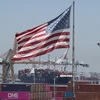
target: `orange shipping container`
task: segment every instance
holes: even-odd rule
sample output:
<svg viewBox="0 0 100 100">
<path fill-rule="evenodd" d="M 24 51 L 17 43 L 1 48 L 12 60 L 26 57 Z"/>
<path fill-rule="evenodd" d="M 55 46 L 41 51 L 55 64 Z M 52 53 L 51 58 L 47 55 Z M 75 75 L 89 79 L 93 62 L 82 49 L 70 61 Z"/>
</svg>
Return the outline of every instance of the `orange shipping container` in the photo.
<svg viewBox="0 0 100 100">
<path fill-rule="evenodd" d="M 31 87 L 31 92 L 36 92 L 41 91 L 45 91 L 45 87 L 46 89 L 45 85 L 47 84 L 32 84 Z"/>
<path fill-rule="evenodd" d="M 30 98 L 35 100 L 36 99 L 46 99 L 44 98 L 49 99 L 53 98 L 52 97 L 52 92 L 33 92 L 35 93 L 31 93 L 30 97 L 31 96 Z"/>
<path fill-rule="evenodd" d="M 35 99 L 33 100 L 37 99 L 40 99 L 39 94 L 37 93 L 31 93 L 30 95 L 30 99 Z"/>
<path fill-rule="evenodd" d="M 30 92 L 35 92 L 36 90 L 34 89 L 36 89 L 34 85 L 31 85 L 31 89 Z"/>
</svg>

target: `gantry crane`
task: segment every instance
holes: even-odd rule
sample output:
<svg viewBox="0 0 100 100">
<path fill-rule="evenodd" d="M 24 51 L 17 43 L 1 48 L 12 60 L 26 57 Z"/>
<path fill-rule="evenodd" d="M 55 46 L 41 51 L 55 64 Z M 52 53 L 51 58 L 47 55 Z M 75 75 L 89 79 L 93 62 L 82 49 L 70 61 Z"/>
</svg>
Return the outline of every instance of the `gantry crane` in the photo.
<svg viewBox="0 0 100 100">
<path fill-rule="evenodd" d="M 2 77 L 2 82 L 5 83 L 7 82 L 7 78 L 10 70 L 11 68 L 11 74 L 14 75 L 14 71 L 13 70 L 11 57 L 12 53 L 12 49 L 8 49 L 10 50 L 8 51 L 4 54 L 1 56 L 0 57 L 0 63 L 2 66 L 2 75 L 1 79 Z M 12 78 L 14 77 L 13 75 Z"/>
<path fill-rule="evenodd" d="M 46 62 L 42 62 L 32 61 L 31 62 L 29 61 L 23 62 L 25 61 L 21 62 L 13 62 L 12 60 L 12 56 L 14 52 L 12 49 L 8 49 L 10 50 L 8 51 L 4 54 L 0 56 L 0 65 L 2 65 L 2 78 L 1 76 L 2 80 L 2 83 L 6 83 L 7 81 L 8 75 L 9 77 L 9 72 L 11 72 L 11 75 L 12 83 L 14 83 L 14 70 L 13 65 L 16 64 L 46 64 Z"/>
<path fill-rule="evenodd" d="M 6 83 L 7 81 L 8 76 L 10 71 L 11 71 L 11 78 L 13 84 L 15 82 L 14 77 L 14 70 L 13 65 L 16 64 L 44 64 L 46 63 L 38 62 L 29 62 L 31 61 L 25 62 L 14 62 L 13 63 L 12 58 L 16 52 L 17 46 L 16 40 L 15 38 L 13 50 L 11 49 L 10 48 L 7 52 L 0 56 L 0 65 L 2 65 L 2 78 L 1 76 L 2 80 L 2 83 Z"/>
</svg>

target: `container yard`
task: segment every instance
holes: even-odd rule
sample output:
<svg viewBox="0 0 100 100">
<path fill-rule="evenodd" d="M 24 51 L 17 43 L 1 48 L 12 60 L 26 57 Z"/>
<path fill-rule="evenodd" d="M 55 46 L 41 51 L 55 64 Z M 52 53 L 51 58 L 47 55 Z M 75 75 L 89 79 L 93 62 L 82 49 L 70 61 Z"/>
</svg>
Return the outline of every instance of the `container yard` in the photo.
<svg viewBox="0 0 100 100">
<path fill-rule="evenodd" d="M 92 15 L 96 15 L 96 11 L 99 12 L 98 8 L 100 3 L 99 0 L 95 2 L 87 0 L 77 1 L 77 8 L 75 5 L 75 0 L 70 1 L 66 3 L 58 0 L 43 2 L 37 0 L 31 1 L 22 1 L 18 2 L 12 0 L 12 1 L 7 2 L 2 1 L 1 3 L 1 18 L 0 18 L 2 34 L 0 43 L 5 43 L 0 46 L 3 51 L 0 51 L 0 65 L 2 68 L 0 74 L 0 100 L 100 100 L 100 76 L 99 67 L 100 63 L 98 59 L 100 59 L 97 50 L 94 45 L 95 44 L 100 47 L 100 42 L 95 43 L 99 38 L 99 34 L 93 34 L 95 33 L 99 33 L 99 25 L 98 21 L 99 15 L 95 16 Z M 7 41 L 12 39 L 11 33 L 17 31 L 13 29 L 18 29 L 19 32 L 16 32 L 14 39 L 13 47 L 3 54 L 2 53 L 8 45 Z M 38 23 L 38 21 L 42 21 L 46 19 L 49 19 L 49 17 L 53 17 L 53 14 L 55 17 L 38 25 L 34 27 L 32 26 Z M 92 71 L 88 70 L 84 71 L 83 67 L 89 67 L 91 63 Z M 33 67 L 28 66 L 24 66 L 21 70 L 20 64 L 31 64 Z M 78 18 L 75 18 L 75 6 L 77 11 L 80 15 L 76 13 Z M 77 24 L 77 29 L 75 29 L 75 19 L 78 19 Z M 28 23 L 33 27 L 26 30 Z M 58 49 L 64 49 L 60 51 L 54 51 Z M 17 64 L 18 65 L 16 69 L 13 66 Z M 2 33 L 6 33 L 9 32 L 9 34 L 4 34 L 4 38 Z M 75 30 L 78 33 L 75 37 Z M 60 57 L 59 55 L 62 51 L 63 53 Z M 71 53 L 69 50 L 71 46 Z M 55 16 L 57 13 L 60 15 Z M 48 18 L 44 18 L 43 16 L 48 17 Z M 56 7 L 57 11 L 54 11 Z M 37 18 L 34 20 L 33 22 L 33 18 Z M 74 44 L 78 42 L 78 45 Z M 65 9 L 64 7 L 69 6 Z M 23 31 L 21 30 L 26 29 Z M 17 73 L 13 72 L 16 71 Z M 58 12 L 60 12 L 61 9 L 61 13 Z M 77 37 L 77 39 L 74 38 Z M 3 27 L 4 24 L 4 29 Z"/>
<path fill-rule="evenodd" d="M 72 100 L 73 97 L 72 82 L 69 82 L 68 85 L 51 85 L 46 83 L 42 84 L 44 83 L 29 83 L 13 84 L 0 84 L 0 100 L 54 100 L 54 97 L 57 100 Z M 75 100 L 99 100 L 100 96 L 100 85 L 98 84 L 91 84 L 91 82 L 85 81 L 79 81 L 75 82 Z M 55 87 L 55 92 L 54 90 Z"/>
</svg>

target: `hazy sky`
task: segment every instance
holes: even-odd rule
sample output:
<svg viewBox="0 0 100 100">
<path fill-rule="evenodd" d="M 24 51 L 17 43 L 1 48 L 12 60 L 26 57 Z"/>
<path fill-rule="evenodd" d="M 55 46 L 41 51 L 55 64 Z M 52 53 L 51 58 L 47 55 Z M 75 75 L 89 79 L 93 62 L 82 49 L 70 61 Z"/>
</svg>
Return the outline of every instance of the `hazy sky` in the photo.
<svg viewBox="0 0 100 100">
<path fill-rule="evenodd" d="M 16 33 L 17 32 L 21 32 L 28 29 L 32 28 L 38 25 L 48 21 L 57 16 L 61 13 L 72 4 L 73 0 L 0 0 L 0 56 L 11 48 L 13 48 L 14 41 L 14 37 Z M 84 70 L 89 71 L 93 71 L 100 72 L 100 48 L 98 45 L 97 47 L 97 42 L 100 42 L 100 20 L 99 22 L 100 16 L 100 0 L 76 0 L 75 3 L 75 59 L 79 61 L 84 61 L 82 62 L 86 63 L 90 65 L 90 67 Z M 56 50 L 51 53 L 51 59 L 55 59 L 55 57 L 59 57 L 65 50 L 65 49 Z M 69 52 L 69 60 L 71 60 L 71 51 L 72 47 L 71 45 Z M 72 40 L 72 20 L 71 22 L 71 42 Z M 20 68 L 17 64 L 15 68 L 19 69 Z M 71 12 L 71 21 L 72 19 L 72 10 Z M 46 55 L 44 59 L 48 58 L 47 57 L 47 55 Z"/>
</svg>

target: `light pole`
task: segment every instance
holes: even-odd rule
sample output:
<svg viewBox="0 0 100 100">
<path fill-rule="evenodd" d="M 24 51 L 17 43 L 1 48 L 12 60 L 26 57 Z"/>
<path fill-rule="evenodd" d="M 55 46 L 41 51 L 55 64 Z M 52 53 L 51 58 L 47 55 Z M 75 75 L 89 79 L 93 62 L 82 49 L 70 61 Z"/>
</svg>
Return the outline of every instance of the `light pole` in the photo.
<svg viewBox="0 0 100 100">
<path fill-rule="evenodd" d="M 56 100 L 56 86 L 55 88 L 56 84 L 56 78 L 55 74 L 56 66 L 56 58 L 55 58 L 54 71 L 54 100 Z"/>
<path fill-rule="evenodd" d="M 75 65 L 76 67 L 76 72 L 75 70 L 77 76 L 77 67 L 80 66 L 85 67 L 89 67 L 89 65 L 88 64 L 84 64 L 83 62 L 76 61 Z"/>
</svg>

